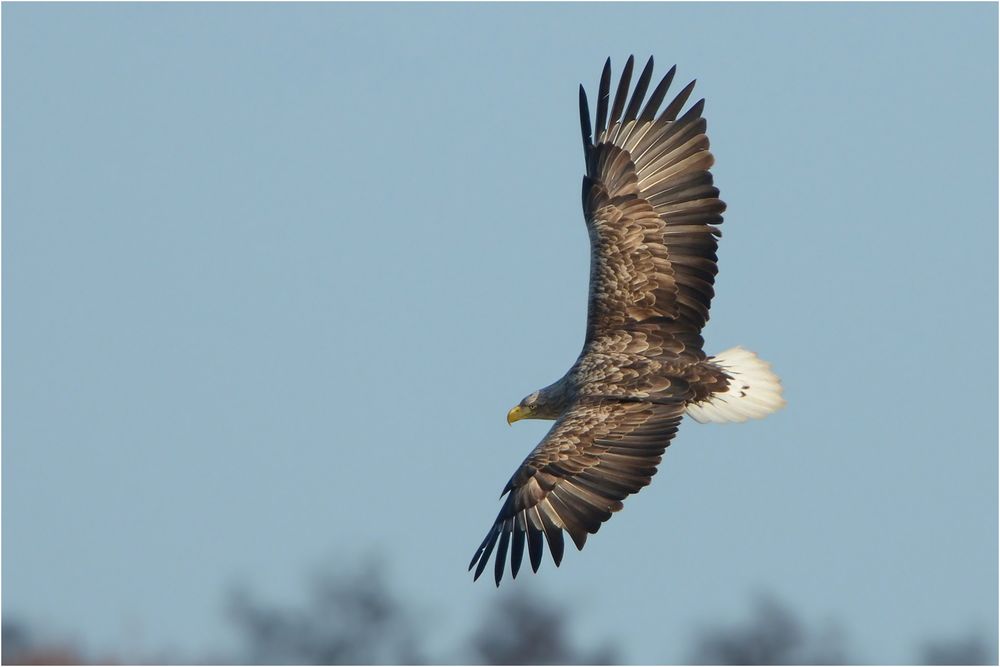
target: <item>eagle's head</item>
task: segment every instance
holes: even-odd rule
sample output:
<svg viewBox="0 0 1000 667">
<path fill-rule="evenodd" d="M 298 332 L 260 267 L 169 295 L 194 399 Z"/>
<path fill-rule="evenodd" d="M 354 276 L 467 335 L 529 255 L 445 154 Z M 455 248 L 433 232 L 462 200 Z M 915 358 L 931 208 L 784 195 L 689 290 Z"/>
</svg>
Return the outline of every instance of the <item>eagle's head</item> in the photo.
<svg viewBox="0 0 1000 667">
<path fill-rule="evenodd" d="M 523 419 L 547 419 L 552 420 L 557 419 L 564 409 L 567 402 L 562 380 L 543 389 L 533 392 L 527 396 L 508 412 L 507 417 L 508 425 Z"/>
</svg>

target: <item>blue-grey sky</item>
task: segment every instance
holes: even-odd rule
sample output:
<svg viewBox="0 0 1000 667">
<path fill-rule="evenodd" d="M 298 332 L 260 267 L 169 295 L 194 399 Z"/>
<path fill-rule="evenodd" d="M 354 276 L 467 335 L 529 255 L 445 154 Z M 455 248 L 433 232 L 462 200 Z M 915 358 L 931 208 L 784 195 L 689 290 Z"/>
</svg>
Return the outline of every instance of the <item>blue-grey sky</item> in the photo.
<svg viewBox="0 0 1000 667">
<path fill-rule="evenodd" d="M 862 661 L 910 661 L 917 640 L 997 627 L 997 6 L 993 4 L 641 4 L 629 5 L 3 4 L 3 612 L 55 628 L 94 649 L 172 647 L 196 655 L 225 638 L 224 591 L 240 579 L 275 601 L 298 599 L 307 569 L 383 550 L 400 593 L 422 605 L 442 646 L 498 594 L 489 581 L 473 583 L 464 568 L 498 510 L 497 493 L 548 424 L 503 421 L 510 405 L 564 373 L 583 343 L 589 251 L 579 203 L 582 158 L 577 117 L 577 84 L 595 87 L 604 58 L 655 55 L 658 73 L 677 62 L 679 84 L 698 77 L 726 213 L 717 292 L 705 338 L 709 353 L 742 343 L 773 363 L 786 386 L 787 409 L 767 420 L 741 425 L 683 425 L 655 480 L 557 570 L 549 563 L 512 586 L 577 609 L 580 634 L 628 641 L 632 661 L 683 661 L 693 630 L 717 619 L 739 619 L 754 591 L 771 591 L 811 619 L 839 619 Z"/>
</svg>

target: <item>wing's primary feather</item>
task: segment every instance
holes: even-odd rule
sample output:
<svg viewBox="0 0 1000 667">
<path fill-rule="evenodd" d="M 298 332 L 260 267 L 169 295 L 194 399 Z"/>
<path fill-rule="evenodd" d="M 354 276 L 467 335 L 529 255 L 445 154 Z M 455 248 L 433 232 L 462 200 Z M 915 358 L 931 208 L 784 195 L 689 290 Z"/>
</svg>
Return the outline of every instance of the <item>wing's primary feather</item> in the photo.
<svg viewBox="0 0 1000 667">
<path fill-rule="evenodd" d="M 627 96 L 634 64 L 634 56 L 629 56 L 622 73 L 609 120 L 609 125 L 614 125 L 619 119 L 624 108 L 625 102 Z"/>
<path fill-rule="evenodd" d="M 672 66 L 654 90 L 638 118 L 639 121 L 645 123 L 653 120 L 658 109 L 664 98 L 676 72 L 676 66 Z"/>
<path fill-rule="evenodd" d="M 581 84 L 579 91 L 579 97 L 581 124 L 581 128 L 585 154 L 588 156 L 592 148 L 592 129 L 590 123 L 588 99 L 584 88 Z"/>
<path fill-rule="evenodd" d="M 697 81 L 693 80 L 686 85 L 669 105 L 665 109 L 659 120 L 671 121 L 675 120 L 680 110 L 686 102 L 694 88 Z"/>
<path fill-rule="evenodd" d="M 610 89 L 611 69 L 611 62 L 609 57 L 605 63 L 599 85 L 596 122 L 595 127 L 600 134 L 603 130 L 607 116 Z"/>
<path fill-rule="evenodd" d="M 638 80 L 627 108 L 624 114 L 624 122 L 635 120 L 641 104 L 645 96 L 652 75 L 653 67 L 653 58 L 651 55 L 646 65 Z"/>
</svg>

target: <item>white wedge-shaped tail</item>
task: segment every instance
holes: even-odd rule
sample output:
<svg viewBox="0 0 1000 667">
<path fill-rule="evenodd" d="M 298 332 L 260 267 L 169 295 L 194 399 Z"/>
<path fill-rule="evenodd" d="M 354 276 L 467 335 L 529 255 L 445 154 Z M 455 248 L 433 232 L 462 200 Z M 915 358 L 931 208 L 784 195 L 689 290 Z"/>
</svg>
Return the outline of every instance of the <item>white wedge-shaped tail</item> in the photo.
<svg viewBox="0 0 1000 667">
<path fill-rule="evenodd" d="M 734 347 L 715 356 L 709 360 L 725 371 L 731 378 L 727 391 L 714 394 L 703 402 L 687 404 L 686 413 L 700 423 L 742 422 L 751 419 L 762 418 L 785 406 L 780 380 L 767 363 L 752 352 L 741 347 Z"/>
</svg>

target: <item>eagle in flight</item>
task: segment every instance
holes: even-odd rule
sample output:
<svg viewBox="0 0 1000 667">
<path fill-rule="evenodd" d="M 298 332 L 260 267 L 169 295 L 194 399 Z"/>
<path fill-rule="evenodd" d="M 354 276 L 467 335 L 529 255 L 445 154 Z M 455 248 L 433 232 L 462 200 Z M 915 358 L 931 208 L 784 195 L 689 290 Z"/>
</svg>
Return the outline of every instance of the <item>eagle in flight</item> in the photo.
<svg viewBox="0 0 1000 667">
<path fill-rule="evenodd" d="M 590 288 L 585 342 L 579 358 L 560 380 L 527 396 L 507 414 L 508 423 L 530 418 L 556 420 L 550 431 L 519 467 L 504 488 L 502 509 L 470 563 L 477 580 L 496 551 L 494 577 L 498 587 L 509 555 L 512 577 L 517 577 L 526 545 L 533 572 L 538 570 L 545 542 L 557 567 L 564 554 L 564 530 L 578 549 L 621 507 L 623 499 L 649 484 L 685 413 L 699 422 L 738 422 L 766 416 L 784 405 L 780 380 L 757 355 L 738 346 L 709 358 L 704 352 L 701 331 L 707 321 L 717 267 L 717 240 L 725 206 L 713 181 L 703 99 L 681 113 L 694 87 L 692 80 L 659 112 L 677 68 L 671 68 L 646 98 L 654 65 L 650 57 L 629 96 L 634 60 L 628 58 L 612 100 L 610 59 L 605 63 L 599 87 L 593 127 L 585 90 L 580 86 L 580 113 L 586 168 L 582 191 L 583 210 L 591 246 Z"/>
</svg>

